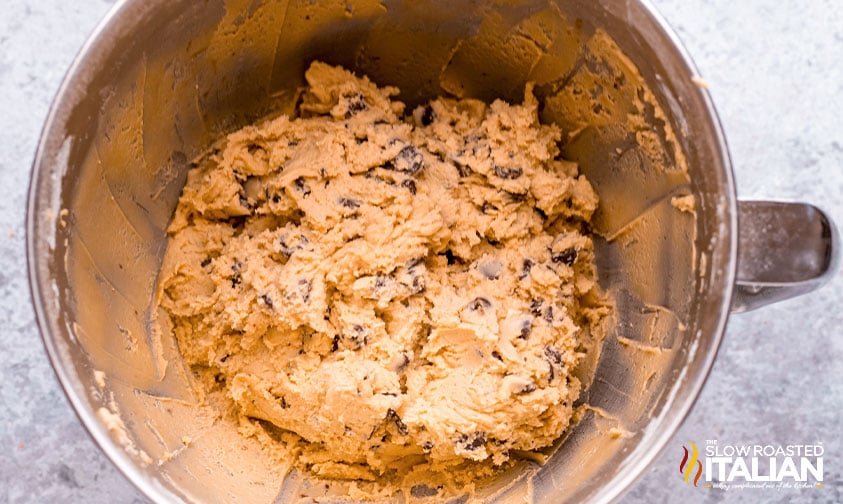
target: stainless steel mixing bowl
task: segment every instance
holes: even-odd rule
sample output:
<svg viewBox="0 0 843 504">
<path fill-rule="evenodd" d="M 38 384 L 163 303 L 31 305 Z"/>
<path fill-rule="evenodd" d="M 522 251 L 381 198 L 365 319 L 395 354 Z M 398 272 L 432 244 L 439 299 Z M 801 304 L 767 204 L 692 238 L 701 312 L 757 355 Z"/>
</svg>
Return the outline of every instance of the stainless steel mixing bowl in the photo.
<svg viewBox="0 0 843 504">
<path fill-rule="evenodd" d="M 98 444 L 126 476 L 154 501 L 249 502 L 296 502 L 327 494 L 341 501 L 343 484 L 314 487 L 298 472 L 282 483 L 258 448 L 199 404 L 172 337 L 152 324 L 154 282 L 166 243 L 165 231 L 190 164 L 216 137 L 268 114 L 290 111 L 307 62 L 319 58 L 402 88 L 401 99 L 413 105 L 440 94 L 520 101 L 526 81 L 535 81 L 543 120 L 557 122 L 566 134 L 563 150 L 593 182 L 602 200 L 594 227 L 606 238 L 597 244 L 601 284 L 616 302 L 616 316 L 594 364 L 594 378 L 583 397 L 584 414 L 542 467 L 525 461 L 482 489 L 478 497 L 489 502 L 576 502 L 612 500 L 637 478 L 672 436 L 696 399 L 715 357 L 730 310 L 743 310 L 817 287 L 835 267 L 834 226 L 814 207 L 799 204 L 737 203 L 726 143 L 710 98 L 675 36 L 647 2 L 630 0 L 477 0 L 472 2 L 372 0 L 126 0 L 117 3 L 75 60 L 50 111 L 33 168 L 27 220 L 30 279 L 37 318 L 50 359 L 73 407 Z M 680 211 L 678 197 L 694 195 L 694 212 Z"/>
</svg>

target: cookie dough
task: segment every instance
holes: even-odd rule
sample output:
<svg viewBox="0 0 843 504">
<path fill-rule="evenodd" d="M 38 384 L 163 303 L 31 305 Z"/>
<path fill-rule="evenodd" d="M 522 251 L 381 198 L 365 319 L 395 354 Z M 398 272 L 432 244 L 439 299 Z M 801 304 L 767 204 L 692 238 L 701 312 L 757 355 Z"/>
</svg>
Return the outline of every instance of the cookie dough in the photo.
<svg viewBox="0 0 843 504">
<path fill-rule="evenodd" d="M 307 71 L 296 118 L 282 116 L 232 133 L 191 169 L 169 230 L 170 238 L 158 282 L 158 301 L 171 320 L 182 356 L 211 391 L 221 395 L 249 433 L 271 432 L 270 443 L 296 445 L 297 463 L 323 478 L 375 480 L 421 471 L 455 472 L 503 466 L 514 454 L 549 446 L 568 427 L 580 385 L 572 373 L 583 354 L 583 342 L 599 316 L 593 307 L 596 273 L 588 223 L 599 201 L 575 164 L 559 158 L 560 129 L 538 123 L 536 100 L 528 86 L 523 105 L 440 98 L 409 112 L 394 97 L 398 89 L 378 86 L 345 70 L 316 62 Z"/>
</svg>

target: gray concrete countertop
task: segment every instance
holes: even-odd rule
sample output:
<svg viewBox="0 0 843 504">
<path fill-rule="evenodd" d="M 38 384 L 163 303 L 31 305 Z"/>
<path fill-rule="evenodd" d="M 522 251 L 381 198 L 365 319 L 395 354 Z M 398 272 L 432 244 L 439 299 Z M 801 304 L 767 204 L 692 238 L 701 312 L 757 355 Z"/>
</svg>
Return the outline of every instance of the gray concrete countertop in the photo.
<svg viewBox="0 0 843 504">
<path fill-rule="evenodd" d="M 841 272 L 821 291 L 730 319 L 724 342 L 705 389 L 690 416 L 659 457 L 621 501 L 627 503 L 682 502 L 843 502 L 843 417 L 843 276 Z M 147 502 L 115 469 L 88 436 L 69 407 L 47 362 L 30 305 L 25 262 L 24 212 L 31 160 L 48 107 L 66 69 L 89 33 L 112 5 L 109 0 L 0 0 L 0 336 L 0 450 L 0 502 L 17 503 L 44 502 Z M 730 142 L 740 197 L 808 201 L 823 208 L 843 226 L 843 2 L 832 0 L 653 0 L 692 54 L 709 86 Z M 686 485 L 678 471 L 683 445 L 694 439 L 701 446 L 707 438 L 732 443 L 788 444 L 821 442 L 825 448 L 824 487 L 794 490 L 734 489 L 726 491 Z"/>
</svg>

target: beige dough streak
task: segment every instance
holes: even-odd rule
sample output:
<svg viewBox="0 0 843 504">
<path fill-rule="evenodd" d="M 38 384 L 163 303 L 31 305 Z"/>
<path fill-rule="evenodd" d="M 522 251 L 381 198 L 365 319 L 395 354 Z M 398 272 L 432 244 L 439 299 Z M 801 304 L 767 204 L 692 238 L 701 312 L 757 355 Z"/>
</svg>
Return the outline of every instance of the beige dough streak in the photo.
<svg viewBox="0 0 843 504">
<path fill-rule="evenodd" d="M 470 471 L 507 464 L 511 452 L 547 447 L 566 430 L 580 387 L 572 372 L 582 355 L 582 342 L 600 316 L 587 300 L 596 298 L 592 240 L 584 233 L 597 204 L 596 194 L 574 164 L 559 158 L 560 129 L 538 123 L 536 102 L 528 86 L 523 105 L 440 98 L 405 115 L 404 104 L 391 99 L 399 90 L 375 85 L 344 70 L 316 62 L 308 69 L 297 118 L 279 117 L 230 134 L 190 172 L 169 231 L 170 239 L 160 275 L 158 300 L 172 320 L 182 355 L 209 387 L 233 404 L 240 421 L 293 433 L 271 439 L 298 443 L 299 463 L 321 477 L 369 480 L 399 478 L 411 471 Z"/>
</svg>

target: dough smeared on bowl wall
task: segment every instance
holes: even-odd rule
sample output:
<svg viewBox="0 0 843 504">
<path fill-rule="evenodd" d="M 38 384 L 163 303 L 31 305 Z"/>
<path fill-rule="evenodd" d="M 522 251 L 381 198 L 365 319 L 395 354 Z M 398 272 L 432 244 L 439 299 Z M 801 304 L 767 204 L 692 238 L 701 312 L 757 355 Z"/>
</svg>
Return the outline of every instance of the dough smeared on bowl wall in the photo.
<svg viewBox="0 0 843 504">
<path fill-rule="evenodd" d="M 528 85 L 523 105 L 440 98 L 409 112 L 394 97 L 399 91 L 316 61 L 308 70 L 297 119 L 283 116 L 231 133 L 190 172 L 169 230 L 170 239 L 160 275 L 157 299 L 171 319 L 181 353 L 212 394 L 240 420 L 243 432 L 263 439 L 271 451 L 297 454 L 297 463 L 324 478 L 399 481 L 411 474 L 441 474 L 445 481 L 470 481 L 508 463 L 513 453 L 547 447 L 567 429 L 581 386 L 573 374 L 593 327 L 604 313 L 597 300 L 593 248 L 587 225 L 599 201 L 575 164 L 559 158 L 560 129 L 538 123 L 537 104 Z"/>
</svg>

